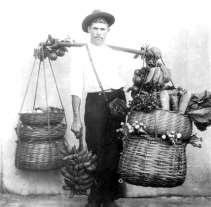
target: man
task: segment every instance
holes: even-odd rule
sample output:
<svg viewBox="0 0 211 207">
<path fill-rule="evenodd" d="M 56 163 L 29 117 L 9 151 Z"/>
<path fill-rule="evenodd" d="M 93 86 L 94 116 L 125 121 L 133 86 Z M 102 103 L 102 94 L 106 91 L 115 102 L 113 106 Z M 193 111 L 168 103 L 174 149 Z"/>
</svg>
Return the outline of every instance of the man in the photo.
<svg viewBox="0 0 211 207">
<path fill-rule="evenodd" d="M 81 112 L 81 102 L 84 96 L 84 91 L 86 95 L 85 114 L 84 118 L 86 131 L 85 138 L 88 149 L 96 154 L 98 159 L 97 169 L 95 175 L 95 182 L 92 187 L 90 195 L 89 195 L 87 207 L 99 207 L 103 205 L 103 207 L 114 207 L 118 206 L 115 202 L 119 195 L 118 188 L 118 177 L 117 170 L 119 158 L 122 147 L 121 141 L 117 138 L 116 129 L 120 128 L 120 123 L 124 121 L 124 117 L 116 119 L 112 117 L 107 106 L 105 97 L 101 90 L 100 84 L 95 72 L 96 71 L 104 90 L 104 92 L 108 100 L 111 101 L 117 97 L 125 101 L 125 94 L 123 88 L 126 85 L 119 74 L 120 70 L 124 67 L 122 64 L 123 60 L 119 54 L 120 52 L 112 49 L 105 44 L 107 36 L 110 30 L 110 26 L 115 22 L 114 16 L 108 13 L 99 11 L 95 11 L 83 20 L 82 25 L 82 30 L 90 35 L 90 42 L 85 46 L 81 48 L 72 48 L 71 55 L 71 76 L 70 85 L 72 98 L 73 118 L 71 129 L 77 138 L 81 137 L 83 132 Z"/>
<path fill-rule="evenodd" d="M 124 83 L 119 76 L 118 71 L 121 67 L 121 62 L 118 56 L 118 52 L 105 45 L 106 38 L 109 32 L 111 26 L 115 20 L 114 16 L 108 13 L 99 11 L 95 11 L 83 20 L 82 27 L 83 31 L 89 33 L 90 37 L 90 43 L 87 44 L 87 47 L 79 48 L 74 48 L 71 53 L 72 57 L 71 66 L 71 88 L 73 115 L 73 120 L 71 128 L 77 138 L 81 137 L 83 132 L 80 108 L 83 95 L 83 92 L 87 93 L 85 108 L 85 114 L 84 118 L 85 122 L 86 133 L 85 137 L 88 149 L 97 155 L 98 159 L 97 169 L 95 175 L 96 182 L 93 185 L 88 200 L 87 206 L 92 207 L 100 207 L 101 203 L 105 207 L 114 207 L 118 205 L 114 202 L 118 197 L 118 178 L 117 169 L 121 148 L 122 148 L 120 140 L 116 137 L 116 129 L 120 127 L 120 122 L 124 121 L 125 118 L 113 119 L 110 114 L 106 102 L 104 94 L 102 93 L 95 73 L 93 67 L 95 68 L 101 82 L 107 98 L 110 101 L 117 97 L 118 97 L 125 101 L 125 95 L 122 87 Z"/>
</svg>

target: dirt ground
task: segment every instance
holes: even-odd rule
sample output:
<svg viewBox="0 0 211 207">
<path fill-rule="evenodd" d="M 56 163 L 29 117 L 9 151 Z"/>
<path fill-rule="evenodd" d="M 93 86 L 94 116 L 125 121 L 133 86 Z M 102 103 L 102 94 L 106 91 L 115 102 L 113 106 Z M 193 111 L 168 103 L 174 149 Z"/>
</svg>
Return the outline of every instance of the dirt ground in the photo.
<svg viewBox="0 0 211 207">
<path fill-rule="evenodd" d="M 0 207 L 82 207 L 86 204 L 87 198 L 86 196 L 77 196 L 70 198 L 64 195 L 48 196 L 42 195 L 44 196 L 23 196 L 7 194 L 0 194 Z M 211 207 L 211 197 L 155 197 L 151 198 L 122 198 L 117 201 L 120 207 Z"/>
</svg>

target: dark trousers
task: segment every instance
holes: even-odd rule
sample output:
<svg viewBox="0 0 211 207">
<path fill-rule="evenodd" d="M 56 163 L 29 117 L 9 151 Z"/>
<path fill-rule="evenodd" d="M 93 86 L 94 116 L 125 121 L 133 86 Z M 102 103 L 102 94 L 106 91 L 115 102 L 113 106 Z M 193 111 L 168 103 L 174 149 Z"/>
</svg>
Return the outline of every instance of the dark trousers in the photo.
<svg viewBox="0 0 211 207">
<path fill-rule="evenodd" d="M 97 169 L 95 174 L 95 178 L 96 182 L 93 184 L 89 198 L 89 201 L 103 202 L 116 200 L 119 194 L 118 189 L 118 180 L 119 178 L 117 172 L 118 165 L 121 149 L 122 151 L 122 144 L 121 140 L 117 136 L 116 129 L 120 128 L 120 123 L 125 119 L 115 119 L 110 116 L 109 111 L 107 107 L 104 95 L 97 93 L 88 93 L 86 101 L 85 110 L 86 141 L 87 143 L 88 149 L 97 155 L 98 159 Z M 112 100 L 117 97 L 122 98 L 124 101 L 125 99 L 124 91 L 121 89 L 110 92 L 106 92 L 108 100 Z"/>
</svg>

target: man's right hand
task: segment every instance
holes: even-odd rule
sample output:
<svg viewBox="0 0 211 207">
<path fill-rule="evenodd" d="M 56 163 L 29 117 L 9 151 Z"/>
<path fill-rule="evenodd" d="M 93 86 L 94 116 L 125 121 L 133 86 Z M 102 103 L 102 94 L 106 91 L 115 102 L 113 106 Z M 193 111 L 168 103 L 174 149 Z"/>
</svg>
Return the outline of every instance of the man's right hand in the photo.
<svg viewBox="0 0 211 207">
<path fill-rule="evenodd" d="M 78 140 L 82 135 L 83 130 L 82 125 L 82 123 L 80 119 L 76 118 L 74 118 L 74 119 L 71 126 L 71 130 L 75 135 Z"/>
</svg>

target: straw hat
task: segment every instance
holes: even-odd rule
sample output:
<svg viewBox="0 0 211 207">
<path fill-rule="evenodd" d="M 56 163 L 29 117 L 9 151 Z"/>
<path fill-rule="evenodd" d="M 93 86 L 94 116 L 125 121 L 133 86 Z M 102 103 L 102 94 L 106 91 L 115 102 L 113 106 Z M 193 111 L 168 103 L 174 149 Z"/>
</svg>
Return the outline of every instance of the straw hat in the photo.
<svg viewBox="0 0 211 207">
<path fill-rule="evenodd" d="M 100 17 L 105 19 L 109 26 L 111 26 L 115 21 L 115 20 L 114 16 L 106 12 L 105 12 L 98 10 L 94 10 L 90 15 L 86 16 L 82 23 L 82 28 L 84 32 L 88 32 L 88 26 L 92 23 L 93 19 L 94 21 L 95 19 Z"/>
</svg>

